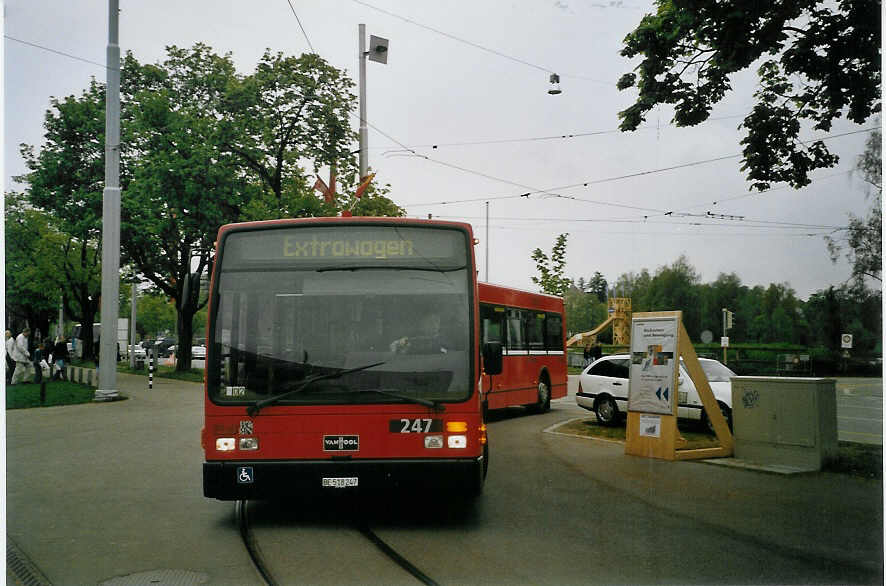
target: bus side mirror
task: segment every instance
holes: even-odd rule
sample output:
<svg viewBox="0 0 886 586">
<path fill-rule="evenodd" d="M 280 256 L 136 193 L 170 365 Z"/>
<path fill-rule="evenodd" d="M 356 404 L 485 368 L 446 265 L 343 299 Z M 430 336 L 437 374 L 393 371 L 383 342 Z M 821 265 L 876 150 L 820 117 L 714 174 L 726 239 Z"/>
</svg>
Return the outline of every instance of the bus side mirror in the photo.
<svg viewBox="0 0 886 586">
<path fill-rule="evenodd" d="M 502 371 L 502 346 L 500 342 L 486 342 L 483 346 L 483 354 L 484 370 L 487 375 L 499 375 Z"/>
</svg>

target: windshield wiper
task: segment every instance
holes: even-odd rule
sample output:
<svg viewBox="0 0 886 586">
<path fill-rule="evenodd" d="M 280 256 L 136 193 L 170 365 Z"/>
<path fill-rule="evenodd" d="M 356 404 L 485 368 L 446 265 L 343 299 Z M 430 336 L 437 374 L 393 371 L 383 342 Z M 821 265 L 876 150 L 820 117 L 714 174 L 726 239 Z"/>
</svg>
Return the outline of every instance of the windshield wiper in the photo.
<svg viewBox="0 0 886 586">
<path fill-rule="evenodd" d="M 396 398 L 404 401 L 421 405 L 432 408 L 437 412 L 441 412 L 445 411 L 445 407 L 441 402 L 437 401 L 404 395 L 394 392 L 382 389 L 374 388 L 367 389 L 353 390 L 352 393 L 357 393 L 372 392 Z"/>
<path fill-rule="evenodd" d="M 346 374 L 360 371 L 384 364 L 386 362 L 380 362 L 358 367 L 325 374 L 308 377 L 303 380 L 293 389 L 259 401 L 247 408 L 247 413 L 250 417 L 254 417 L 263 408 L 293 394 L 303 391 L 312 384 L 318 381 L 338 378 Z"/>
</svg>

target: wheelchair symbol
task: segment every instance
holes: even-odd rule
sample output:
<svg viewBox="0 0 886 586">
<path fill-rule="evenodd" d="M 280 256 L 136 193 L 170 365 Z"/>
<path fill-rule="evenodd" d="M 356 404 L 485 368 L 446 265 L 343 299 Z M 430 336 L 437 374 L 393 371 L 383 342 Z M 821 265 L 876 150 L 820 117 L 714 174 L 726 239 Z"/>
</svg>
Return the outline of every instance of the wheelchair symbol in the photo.
<svg viewBox="0 0 886 586">
<path fill-rule="evenodd" d="M 242 484 L 253 483 L 254 479 L 252 467 L 237 467 L 237 479 L 238 483 Z"/>
</svg>

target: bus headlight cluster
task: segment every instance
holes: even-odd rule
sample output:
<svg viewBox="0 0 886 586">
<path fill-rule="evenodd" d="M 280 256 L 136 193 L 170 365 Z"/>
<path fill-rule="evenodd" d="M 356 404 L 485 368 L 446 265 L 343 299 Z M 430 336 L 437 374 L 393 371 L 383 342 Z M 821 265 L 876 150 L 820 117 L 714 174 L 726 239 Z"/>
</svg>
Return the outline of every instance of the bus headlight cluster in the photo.
<svg viewBox="0 0 886 586">
<path fill-rule="evenodd" d="M 467 437 L 464 435 L 449 435 L 447 438 L 447 444 L 449 448 L 467 448 Z"/>
<path fill-rule="evenodd" d="M 237 449 L 244 451 L 254 451 L 259 449 L 259 443 L 257 438 L 249 437 L 251 438 L 240 438 L 239 442 L 234 438 L 216 438 L 216 450 L 221 452 L 230 451 Z"/>
</svg>

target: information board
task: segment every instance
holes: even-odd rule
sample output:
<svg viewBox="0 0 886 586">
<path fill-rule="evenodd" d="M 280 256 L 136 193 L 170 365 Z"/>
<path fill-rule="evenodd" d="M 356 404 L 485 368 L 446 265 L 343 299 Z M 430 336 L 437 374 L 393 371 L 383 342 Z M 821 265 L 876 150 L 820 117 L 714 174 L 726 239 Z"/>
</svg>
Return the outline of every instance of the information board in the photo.
<svg viewBox="0 0 886 586">
<path fill-rule="evenodd" d="M 679 321 L 677 317 L 653 317 L 639 318 L 635 317 L 632 321 L 630 379 L 628 410 L 646 413 L 671 415 L 676 413 L 675 367 L 678 359 L 677 348 L 677 340 Z"/>
</svg>

